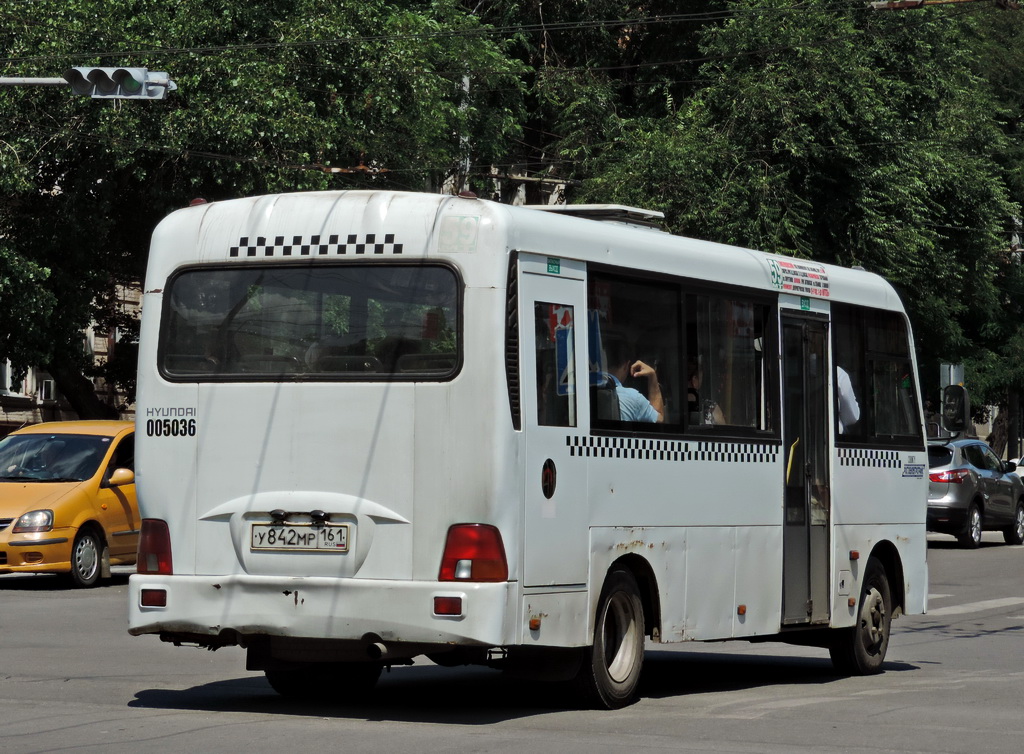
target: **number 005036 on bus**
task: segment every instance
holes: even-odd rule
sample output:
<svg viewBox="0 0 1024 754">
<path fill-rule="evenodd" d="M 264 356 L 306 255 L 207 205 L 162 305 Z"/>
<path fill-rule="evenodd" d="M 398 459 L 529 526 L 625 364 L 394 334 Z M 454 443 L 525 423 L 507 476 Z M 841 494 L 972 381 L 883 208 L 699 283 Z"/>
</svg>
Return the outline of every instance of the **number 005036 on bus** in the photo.
<svg viewBox="0 0 1024 754">
<path fill-rule="evenodd" d="M 321 550 L 341 552 L 347 551 L 348 541 L 348 525 L 326 525 L 322 526 L 269 524 L 253 524 L 251 532 L 251 550 Z"/>
</svg>

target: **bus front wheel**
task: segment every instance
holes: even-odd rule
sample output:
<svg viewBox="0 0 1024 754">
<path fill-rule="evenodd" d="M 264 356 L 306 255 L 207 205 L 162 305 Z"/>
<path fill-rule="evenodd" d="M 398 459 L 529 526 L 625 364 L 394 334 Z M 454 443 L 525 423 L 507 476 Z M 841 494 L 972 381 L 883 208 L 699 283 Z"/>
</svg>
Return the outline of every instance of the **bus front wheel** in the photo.
<svg viewBox="0 0 1024 754">
<path fill-rule="evenodd" d="M 636 580 L 629 570 L 620 569 L 610 573 L 602 591 L 595 619 L 593 644 L 586 649 L 576 681 L 584 696 L 597 707 L 609 709 L 620 708 L 630 703 L 635 697 L 642 669 L 645 631 L 643 609 Z"/>
<path fill-rule="evenodd" d="M 837 630 L 840 635 L 829 649 L 834 668 L 841 673 L 851 675 L 869 675 L 881 672 L 889 641 L 892 613 L 891 591 L 885 569 L 879 560 L 873 557 L 868 560 L 862 585 L 856 624 L 851 628 Z"/>
</svg>

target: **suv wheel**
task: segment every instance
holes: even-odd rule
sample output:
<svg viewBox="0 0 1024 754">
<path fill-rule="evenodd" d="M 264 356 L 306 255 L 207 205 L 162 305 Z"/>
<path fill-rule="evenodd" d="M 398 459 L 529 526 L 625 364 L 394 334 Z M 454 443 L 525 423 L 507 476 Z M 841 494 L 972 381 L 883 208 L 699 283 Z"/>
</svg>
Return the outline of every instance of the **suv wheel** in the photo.
<svg viewBox="0 0 1024 754">
<path fill-rule="evenodd" d="M 959 541 L 961 545 L 967 548 L 974 549 L 979 547 L 982 539 L 982 518 L 980 510 L 977 503 L 972 502 L 968 509 L 964 530 L 959 537 Z"/>
<path fill-rule="evenodd" d="M 1005 543 L 1012 545 L 1019 545 L 1024 544 L 1024 500 L 1017 502 L 1013 523 L 1003 531 Z"/>
</svg>

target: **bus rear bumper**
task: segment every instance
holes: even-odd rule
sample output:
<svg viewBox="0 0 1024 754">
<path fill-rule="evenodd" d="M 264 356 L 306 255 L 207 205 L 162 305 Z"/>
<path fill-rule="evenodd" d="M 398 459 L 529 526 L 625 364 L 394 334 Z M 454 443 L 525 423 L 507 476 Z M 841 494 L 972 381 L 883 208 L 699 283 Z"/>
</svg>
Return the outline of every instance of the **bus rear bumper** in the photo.
<svg viewBox="0 0 1024 754">
<path fill-rule="evenodd" d="M 129 581 L 129 634 L 159 634 L 166 640 L 212 647 L 246 643 L 271 637 L 334 640 L 391 644 L 502 646 L 512 642 L 516 591 L 514 582 L 484 583 L 460 583 L 320 578 L 300 578 L 236 575 L 229 576 L 133 575 Z M 434 605 L 451 613 L 462 601 L 460 614 L 437 614 Z"/>
</svg>

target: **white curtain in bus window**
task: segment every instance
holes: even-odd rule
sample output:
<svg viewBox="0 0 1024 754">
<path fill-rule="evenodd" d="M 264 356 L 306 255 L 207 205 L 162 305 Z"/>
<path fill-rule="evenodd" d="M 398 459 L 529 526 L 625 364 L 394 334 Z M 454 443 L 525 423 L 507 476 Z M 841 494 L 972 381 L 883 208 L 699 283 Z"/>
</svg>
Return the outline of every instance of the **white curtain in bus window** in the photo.
<svg viewBox="0 0 1024 754">
<path fill-rule="evenodd" d="M 320 265 L 312 266 L 245 267 L 189 270 L 171 280 L 161 332 L 161 366 L 168 377 L 200 380 L 207 377 L 237 377 L 241 379 L 440 379 L 452 376 L 458 362 L 458 285 L 454 273 L 446 267 L 423 265 Z"/>
<path fill-rule="evenodd" d="M 537 420 L 539 425 L 573 427 L 577 424 L 576 411 L 575 332 L 574 307 L 562 304 L 537 302 L 535 306 L 535 341 L 537 380 Z"/>
<path fill-rule="evenodd" d="M 765 329 L 768 307 L 760 303 L 723 297 L 698 295 L 688 297 L 687 326 L 688 354 L 688 413 L 691 427 L 725 425 L 770 430 L 768 366 L 764 357 Z"/>
</svg>

